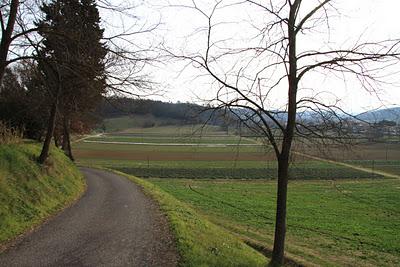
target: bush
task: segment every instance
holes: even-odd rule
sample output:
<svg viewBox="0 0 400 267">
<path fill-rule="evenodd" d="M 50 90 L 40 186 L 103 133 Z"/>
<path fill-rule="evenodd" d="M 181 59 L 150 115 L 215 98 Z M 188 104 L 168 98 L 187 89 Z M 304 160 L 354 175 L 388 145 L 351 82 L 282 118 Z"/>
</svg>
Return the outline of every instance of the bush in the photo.
<svg viewBox="0 0 400 267">
<path fill-rule="evenodd" d="M 1 121 L 0 122 L 0 144 L 11 144 L 20 143 L 22 140 L 23 134 L 23 130 L 19 129 L 20 128 L 12 127 L 8 126 L 5 122 Z"/>
</svg>

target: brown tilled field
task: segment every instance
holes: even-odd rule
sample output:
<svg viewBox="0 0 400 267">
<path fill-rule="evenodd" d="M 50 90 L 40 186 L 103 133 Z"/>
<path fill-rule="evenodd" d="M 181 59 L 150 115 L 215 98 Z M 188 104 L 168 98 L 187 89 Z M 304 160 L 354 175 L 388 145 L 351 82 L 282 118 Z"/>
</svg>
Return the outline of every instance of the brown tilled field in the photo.
<svg viewBox="0 0 400 267">
<path fill-rule="evenodd" d="M 400 144 L 396 143 L 392 144 L 386 143 L 367 143 L 346 147 L 337 146 L 335 147 L 325 147 L 322 149 L 318 149 L 318 147 L 312 148 L 308 147 L 304 149 L 296 149 L 304 154 L 308 154 L 324 158 L 332 159 L 337 161 L 354 160 L 396 160 L 400 159 Z"/>
</svg>

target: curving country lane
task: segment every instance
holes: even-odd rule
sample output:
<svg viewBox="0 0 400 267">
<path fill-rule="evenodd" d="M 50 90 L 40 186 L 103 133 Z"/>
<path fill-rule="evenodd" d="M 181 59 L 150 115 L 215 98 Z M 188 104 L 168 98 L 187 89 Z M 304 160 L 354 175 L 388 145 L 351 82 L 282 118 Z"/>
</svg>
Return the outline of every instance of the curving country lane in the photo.
<svg viewBox="0 0 400 267">
<path fill-rule="evenodd" d="M 55 217 L 12 247 L 0 254 L 0 266 L 137 266 L 176 266 L 178 258 L 174 240 L 169 229 L 167 221 L 154 202 L 144 195 L 138 186 L 123 177 L 109 172 L 87 168 L 81 168 L 87 180 L 88 187 L 86 192 L 78 202 Z"/>
</svg>

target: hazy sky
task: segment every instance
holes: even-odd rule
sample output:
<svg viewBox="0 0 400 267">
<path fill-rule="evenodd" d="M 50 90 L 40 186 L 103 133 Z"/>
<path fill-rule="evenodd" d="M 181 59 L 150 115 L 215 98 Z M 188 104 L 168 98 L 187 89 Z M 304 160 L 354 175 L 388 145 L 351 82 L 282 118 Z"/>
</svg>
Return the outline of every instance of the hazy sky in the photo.
<svg viewBox="0 0 400 267">
<path fill-rule="evenodd" d="M 398 21 L 398 12 L 400 8 L 400 1 L 392 0 L 336 0 L 332 3 L 337 10 L 330 10 L 332 15 L 329 24 L 329 32 L 326 24 L 320 22 L 315 31 L 310 34 L 302 36 L 299 40 L 299 49 L 326 50 L 330 47 L 347 47 L 358 39 L 375 41 L 390 38 L 400 38 L 400 27 Z M 162 23 L 155 32 L 144 37 L 140 42 L 144 44 L 152 43 L 157 44 L 162 42 L 176 53 L 188 54 L 205 51 L 205 35 L 200 33 L 193 34 L 199 29 L 207 25 L 207 20 L 198 13 L 188 8 L 174 7 L 168 7 L 166 0 L 160 0 L 144 3 L 138 10 L 139 25 L 145 24 L 150 25 L 158 21 Z M 333 93 L 342 100 L 342 106 L 352 113 L 382 106 L 400 105 L 400 73 L 388 77 L 389 84 L 380 84 L 377 89 L 381 89 L 378 101 L 376 96 L 365 92 L 357 81 L 346 77 L 346 82 L 338 75 L 327 75 L 323 73 L 308 77 L 301 84 L 304 94 L 308 93 L 308 88 L 322 88 Z M 161 99 L 172 101 L 198 101 L 198 97 L 203 98 L 211 98 L 215 92 L 211 79 L 202 75 L 198 70 L 179 61 L 169 61 L 159 58 L 163 61 L 147 69 L 155 81 L 168 91 Z M 218 40 L 224 39 L 221 46 L 237 45 L 243 47 L 247 42 L 251 42 L 254 34 L 254 28 L 248 27 L 250 22 L 260 25 L 269 19 L 259 10 L 243 6 L 239 8 L 226 8 L 217 11 L 216 22 L 230 22 L 214 32 L 213 39 Z M 273 100 L 269 104 L 278 106 L 285 102 L 286 93 L 284 83 L 273 96 Z M 231 69 L 234 59 L 228 59 L 220 62 L 220 73 Z M 199 0 L 195 2 L 207 12 L 211 6 L 212 0 Z M 190 5 L 191 0 L 169 0 L 171 4 Z M 400 71 L 400 64 L 398 64 L 380 75 Z M 317 2 L 308 0 L 310 4 Z M 225 1 L 229 3 L 238 1 Z"/>
</svg>

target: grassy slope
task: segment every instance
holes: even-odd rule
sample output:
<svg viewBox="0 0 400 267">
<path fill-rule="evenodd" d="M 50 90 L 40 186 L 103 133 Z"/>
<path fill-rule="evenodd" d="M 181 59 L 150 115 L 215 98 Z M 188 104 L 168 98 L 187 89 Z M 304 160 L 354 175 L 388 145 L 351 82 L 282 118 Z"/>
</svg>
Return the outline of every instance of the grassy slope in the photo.
<svg viewBox="0 0 400 267">
<path fill-rule="evenodd" d="M 158 118 L 151 115 L 136 115 L 132 116 L 124 116 L 104 119 L 104 127 L 106 131 L 111 132 L 119 131 L 124 130 L 131 128 L 137 127 L 139 128 L 147 126 L 148 127 L 154 125 L 159 125 L 167 123 L 179 123 L 179 121 L 174 119 L 168 118 L 162 119 L 164 118 Z"/>
<path fill-rule="evenodd" d="M 75 200 L 85 190 L 85 183 L 81 174 L 75 166 L 67 158 L 60 150 L 52 149 L 47 165 L 43 167 L 36 163 L 35 159 L 40 154 L 40 145 L 35 143 L 24 143 L 26 144 L 4 145 L 0 145 L 0 244 L 9 240 L 37 225 L 54 213 Z"/>
<path fill-rule="evenodd" d="M 400 180 L 386 180 L 340 181 L 291 182 L 289 186 L 288 213 L 288 252 L 315 264 L 325 266 L 366 266 L 370 265 L 379 266 L 395 266 L 400 260 L 400 198 Z M 245 239 L 252 239 L 268 247 L 272 245 L 275 205 L 275 195 L 276 187 L 275 182 L 260 181 L 206 180 L 164 179 L 151 179 L 150 181 L 183 202 L 189 205 L 209 220 L 241 236 Z"/>
<path fill-rule="evenodd" d="M 267 262 L 267 258 L 243 243 L 236 237 L 219 227 L 205 219 L 188 206 L 162 190 L 158 187 L 148 182 L 126 174 L 120 173 L 141 186 L 145 192 L 154 198 L 158 201 L 162 209 L 168 216 L 177 241 L 178 249 L 181 257 L 180 266 L 255 266 L 266 266 Z"/>
<path fill-rule="evenodd" d="M 104 120 L 104 127 L 107 132 L 118 132 L 122 131 L 126 133 L 149 133 L 160 132 L 164 134 L 173 134 L 175 137 L 177 133 L 184 134 L 189 134 L 201 132 L 202 133 L 224 133 L 219 126 L 208 126 L 204 128 L 203 125 L 179 125 L 180 121 L 175 119 L 169 118 L 163 118 L 155 117 L 151 115 L 135 115 L 133 116 L 125 116 L 110 118 Z M 148 127 L 152 125 L 154 127 Z"/>
</svg>

